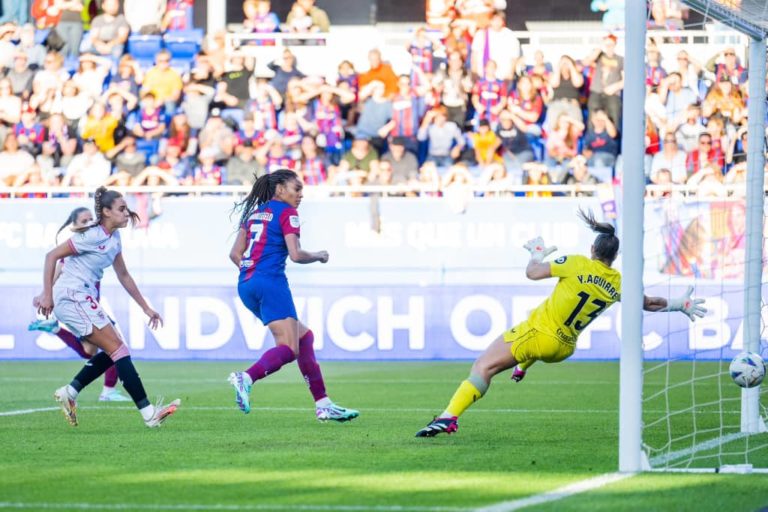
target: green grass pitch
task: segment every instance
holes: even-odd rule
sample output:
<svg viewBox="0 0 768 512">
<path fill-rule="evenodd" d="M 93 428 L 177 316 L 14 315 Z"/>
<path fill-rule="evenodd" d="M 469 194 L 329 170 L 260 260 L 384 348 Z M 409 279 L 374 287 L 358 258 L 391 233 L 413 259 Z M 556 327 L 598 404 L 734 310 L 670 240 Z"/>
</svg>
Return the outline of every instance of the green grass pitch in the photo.
<svg viewBox="0 0 768 512">
<path fill-rule="evenodd" d="M 102 381 L 97 381 L 80 396 L 79 427 L 69 427 L 59 409 L 15 415 L 0 415 L 0 509 L 27 510 L 233 510 L 407 511 L 428 512 L 469 510 L 550 491 L 568 484 L 617 470 L 618 407 L 618 364 L 574 362 L 535 366 L 522 384 L 512 384 L 504 374 L 496 379 L 487 396 L 462 417 L 458 434 L 430 439 L 414 439 L 414 433 L 440 412 L 469 368 L 469 363 L 322 363 L 330 396 L 341 405 L 360 409 L 361 417 L 348 424 L 321 424 L 315 420 L 312 400 L 294 364 L 254 386 L 251 413 L 245 416 L 235 408 L 233 391 L 225 380 L 230 371 L 244 367 L 244 362 L 136 362 L 150 397 L 182 398 L 182 408 L 160 429 L 146 429 L 132 405 L 96 402 Z M 605 487 L 525 510 L 642 511 L 753 511 L 768 506 L 768 475 L 678 474 L 642 474 Z M 0 412 L 53 407 L 52 391 L 73 377 L 81 362 L 0 362 Z M 749 458 L 757 465 L 768 467 L 768 449 L 754 451 Z"/>
</svg>

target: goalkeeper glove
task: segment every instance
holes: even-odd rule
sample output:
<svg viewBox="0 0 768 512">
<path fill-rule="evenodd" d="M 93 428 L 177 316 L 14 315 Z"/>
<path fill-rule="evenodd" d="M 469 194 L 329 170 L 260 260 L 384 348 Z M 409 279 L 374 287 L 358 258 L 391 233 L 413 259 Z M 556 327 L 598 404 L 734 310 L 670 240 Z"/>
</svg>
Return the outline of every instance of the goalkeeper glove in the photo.
<svg viewBox="0 0 768 512">
<path fill-rule="evenodd" d="M 667 300 L 668 306 L 661 311 L 680 311 L 689 317 L 690 321 L 695 321 L 696 317 L 703 318 L 708 310 L 701 305 L 706 301 L 703 299 L 693 299 L 692 295 L 694 288 L 693 286 L 689 286 L 686 292 L 680 297 L 676 299 L 671 299 Z"/>
<path fill-rule="evenodd" d="M 557 250 L 557 246 L 546 247 L 542 237 L 537 237 L 528 241 L 524 246 L 531 254 L 531 260 L 537 263 L 541 263 L 545 257 Z"/>
</svg>

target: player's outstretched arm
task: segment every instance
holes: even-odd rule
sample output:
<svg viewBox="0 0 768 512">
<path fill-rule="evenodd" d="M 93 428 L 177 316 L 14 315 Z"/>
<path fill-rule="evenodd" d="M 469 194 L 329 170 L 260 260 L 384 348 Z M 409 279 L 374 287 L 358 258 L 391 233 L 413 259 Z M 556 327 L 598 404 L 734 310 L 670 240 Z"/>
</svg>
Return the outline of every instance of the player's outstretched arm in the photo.
<svg viewBox="0 0 768 512">
<path fill-rule="evenodd" d="M 708 310 L 702 306 L 706 299 L 694 299 L 692 296 L 694 290 L 693 286 L 689 286 L 685 293 L 681 297 L 673 299 L 667 299 L 660 297 L 652 297 L 644 296 L 644 301 L 643 308 L 645 311 L 656 312 L 669 311 L 667 312 L 679 311 L 688 316 L 691 321 L 695 321 L 696 317 L 703 318 Z"/>
<path fill-rule="evenodd" d="M 43 287 L 41 294 L 37 296 L 33 302 L 39 313 L 43 315 L 47 318 L 51 313 L 53 309 L 53 303 L 52 290 L 56 277 L 56 271 L 57 263 L 62 259 L 76 253 L 71 243 L 68 241 L 57 246 L 46 254 L 44 266 Z"/>
<path fill-rule="evenodd" d="M 284 236 L 289 254 L 290 259 L 295 263 L 306 264 L 315 262 L 328 263 L 329 255 L 327 251 L 310 252 L 301 248 L 299 238 L 296 234 L 291 233 Z"/>
<path fill-rule="evenodd" d="M 533 280 L 538 280 L 552 277 L 550 265 L 548 262 L 543 262 L 543 259 L 558 249 L 555 246 L 547 247 L 540 236 L 528 241 L 524 246 L 531 254 L 531 258 L 526 268 L 526 277 Z"/>
</svg>

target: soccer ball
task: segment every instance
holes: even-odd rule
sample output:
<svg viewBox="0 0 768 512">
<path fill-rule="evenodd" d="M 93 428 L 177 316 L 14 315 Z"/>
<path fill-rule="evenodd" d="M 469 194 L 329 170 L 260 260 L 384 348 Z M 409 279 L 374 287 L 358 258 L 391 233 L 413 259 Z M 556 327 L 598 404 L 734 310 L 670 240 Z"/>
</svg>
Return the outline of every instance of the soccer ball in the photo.
<svg viewBox="0 0 768 512">
<path fill-rule="evenodd" d="M 735 357 L 730 364 L 729 371 L 732 378 L 737 385 L 743 388 L 752 388 L 758 386 L 763 381 L 766 371 L 766 367 L 764 361 L 758 354 L 749 352 L 742 352 Z"/>
</svg>

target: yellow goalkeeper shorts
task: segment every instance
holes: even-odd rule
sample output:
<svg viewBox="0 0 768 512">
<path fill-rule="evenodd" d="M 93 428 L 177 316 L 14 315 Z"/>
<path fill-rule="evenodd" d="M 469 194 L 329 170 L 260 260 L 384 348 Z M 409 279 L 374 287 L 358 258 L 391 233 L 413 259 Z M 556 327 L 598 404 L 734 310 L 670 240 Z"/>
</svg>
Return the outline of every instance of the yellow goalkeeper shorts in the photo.
<svg viewBox="0 0 768 512">
<path fill-rule="evenodd" d="M 541 332 L 532 327 L 527 322 L 523 322 L 506 331 L 503 336 L 504 341 L 511 344 L 510 351 L 518 363 L 540 360 L 549 363 L 560 362 L 572 355 L 575 349 L 575 345 L 565 343 L 550 335 Z"/>
</svg>

